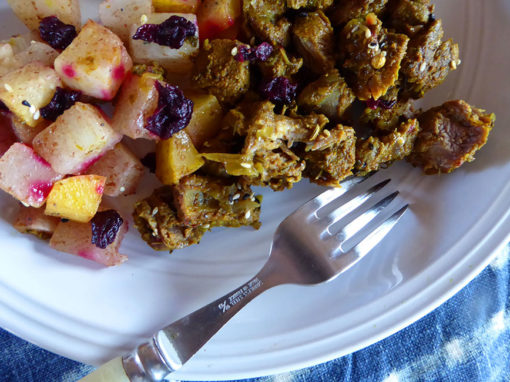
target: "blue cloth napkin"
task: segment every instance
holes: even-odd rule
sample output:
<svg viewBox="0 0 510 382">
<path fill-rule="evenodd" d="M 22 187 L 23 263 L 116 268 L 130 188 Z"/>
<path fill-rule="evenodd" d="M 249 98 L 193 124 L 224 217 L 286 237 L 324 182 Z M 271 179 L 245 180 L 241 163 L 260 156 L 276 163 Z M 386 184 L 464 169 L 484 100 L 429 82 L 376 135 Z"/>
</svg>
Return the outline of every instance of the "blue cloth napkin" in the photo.
<svg viewBox="0 0 510 382">
<path fill-rule="evenodd" d="M 510 247 L 506 247 L 482 273 L 456 295 L 434 311 L 414 324 L 391 336 L 362 350 L 329 362 L 309 368 L 279 375 L 251 379 L 244 382 L 306 382 L 361 381 L 393 382 L 422 381 L 443 381 L 468 382 L 485 381 L 510 382 Z M 0 382 L 76 381 L 94 369 L 90 366 L 78 363 L 43 350 L 0 329 Z"/>
</svg>

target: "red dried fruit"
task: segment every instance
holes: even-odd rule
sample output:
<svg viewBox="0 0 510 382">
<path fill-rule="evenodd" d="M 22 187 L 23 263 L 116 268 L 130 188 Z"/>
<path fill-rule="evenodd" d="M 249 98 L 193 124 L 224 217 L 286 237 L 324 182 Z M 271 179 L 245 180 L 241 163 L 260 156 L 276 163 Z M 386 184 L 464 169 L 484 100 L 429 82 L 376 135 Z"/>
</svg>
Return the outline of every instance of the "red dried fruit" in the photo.
<svg viewBox="0 0 510 382">
<path fill-rule="evenodd" d="M 367 107 L 373 110 L 375 110 L 379 107 L 384 108 L 382 109 L 388 110 L 392 108 L 396 103 L 396 100 L 392 100 L 388 101 L 379 99 L 377 100 L 373 100 L 375 99 L 371 98 L 366 101 L 366 103 Z"/>
<path fill-rule="evenodd" d="M 136 40 L 137 39 L 149 42 L 154 42 L 160 45 L 167 46 L 174 49 L 178 49 L 182 47 L 186 38 L 195 36 L 196 32 L 196 25 L 183 17 L 174 15 L 169 18 L 160 24 L 145 24 L 139 27 L 132 38 Z"/>
<path fill-rule="evenodd" d="M 42 39 L 55 49 L 64 50 L 74 39 L 77 35 L 76 28 L 72 25 L 66 24 L 61 21 L 55 16 L 50 16 L 42 19 L 39 26 L 39 31 Z"/>
<path fill-rule="evenodd" d="M 237 53 L 234 57 L 238 62 L 251 61 L 249 62 L 262 61 L 266 61 L 272 53 L 273 49 L 272 45 L 266 42 L 264 42 L 259 45 L 253 48 L 247 45 L 241 45 L 237 47 Z"/>
<path fill-rule="evenodd" d="M 123 223 L 122 217 L 114 210 L 99 211 L 91 220 L 92 237 L 91 241 L 97 248 L 105 249 L 109 245 L 114 242 L 118 232 Z"/>
<path fill-rule="evenodd" d="M 59 87 L 57 87 L 51 101 L 45 106 L 40 109 L 41 116 L 47 120 L 54 121 L 56 120 L 58 116 L 75 104 L 78 100 L 82 92 L 78 91 L 69 90 Z"/>
<path fill-rule="evenodd" d="M 288 104 L 292 103 L 296 96 L 297 85 L 291 82 L 288 78 L 284 77 L 276 77 L 266 82 L 262 83 L 261 89 L 261 93 L 263 97 L 269 100 L 277 105 Z"/>
<path fill-rule="evenodd" d="M 193 102 L 184 96 L 183 92 L 177 86 L 167 85 L 163 85 L 158 81 L 156 81 L 156 87 L 159 95 L 158 106 L 155 112 L 147 121 L 145 128 L 162 139 L 168 139 L 174 134 L 183 129 L 189 124 L 193 111 Z"/>
</svg>

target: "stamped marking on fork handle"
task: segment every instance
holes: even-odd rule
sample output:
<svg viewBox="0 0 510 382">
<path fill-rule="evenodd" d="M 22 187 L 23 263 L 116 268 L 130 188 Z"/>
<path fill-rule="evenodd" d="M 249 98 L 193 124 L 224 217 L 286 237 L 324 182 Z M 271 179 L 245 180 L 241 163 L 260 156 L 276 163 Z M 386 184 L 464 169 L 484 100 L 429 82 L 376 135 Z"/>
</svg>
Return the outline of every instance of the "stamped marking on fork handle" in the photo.
<svg viewBox="0 0 510 382">
<path fill-rule="evenodd" d="M 218 304 L 218 308 L 224 313 L 233 306 L 240 302 L 242 300 L 256 290 L 262 285 L 262 281 L 256 277 L 229 296 L 228 299 L 223 301 L 222 303 Z"/>
</svg>

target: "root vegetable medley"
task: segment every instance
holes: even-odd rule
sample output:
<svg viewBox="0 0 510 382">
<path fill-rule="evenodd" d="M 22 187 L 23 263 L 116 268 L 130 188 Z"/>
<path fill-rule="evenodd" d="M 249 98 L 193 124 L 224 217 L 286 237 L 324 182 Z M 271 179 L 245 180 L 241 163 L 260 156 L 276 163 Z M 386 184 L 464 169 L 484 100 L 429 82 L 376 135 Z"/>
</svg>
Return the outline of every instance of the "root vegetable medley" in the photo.
<svg viewBox="0 0 510 382">
<path fill-rule="evenodd" d="M 428 174 L 448 173 L 474 158 L 474 153 L 485 144 L 496 117 L 459 99 L 424 111 L 415 109 L 413 102 L 438 85 L 460 64 L 458 44 L 445 37 L 430 0 L 105 0 L 99 5 L 99 22 L 81 23 L 78 0 L 48 1 L 8 0 L 13 10 L 32 32 L 0 42 L 0 188 L 22 202 L 14 228 L 49 241 L 51 247 L 111 266 L 127 259 L 117 251 L 127 230 L 127 219 L 106 204 L 108 198 L 134 194 L 148 163 L 162 185 L 134 205 L 134 222 L 143 239 L 154 249 L 169 251 L 195 244 L 212 227 L 259 226 L 261 198 L 253 194 L 251 186 L 267 186 L 281 192 L 306 176 L 311 182 L 336 187 L 344 177 L 362 175 L 404 158 Z M 140 159 L 129 149 L 142 140 L 153 141 L 156 151 Z M 109 116 L 99 107 L 112 101 L 113 113 Z"/>
</svg>

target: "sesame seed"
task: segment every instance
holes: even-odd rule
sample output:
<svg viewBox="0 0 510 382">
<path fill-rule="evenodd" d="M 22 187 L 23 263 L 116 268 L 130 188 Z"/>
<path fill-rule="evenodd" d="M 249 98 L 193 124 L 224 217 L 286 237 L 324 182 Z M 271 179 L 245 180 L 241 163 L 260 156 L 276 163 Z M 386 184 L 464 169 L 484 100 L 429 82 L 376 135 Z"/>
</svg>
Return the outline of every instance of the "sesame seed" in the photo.
<svg viewBox="0 0 510 382">
<path fill-rule="evenodd" d="M 29 106 L 29 111 L 31 114 L 35 114 L 35 113 L 37 110 L 35 106 L 34 105 L 30 105 L 32 106 Z"/>
<path fill-rule="evenodd" d="M 331 134 L 329 130 L 323 130 L 323 134 L 327 137 L 329 137 Z"/>
<path fill-rule="evenodd" d="M 238 48 L 236 47 L 234 47 L 231 51 L 231 55 L 234 56 L 236 56 L 238 52 Z"/>
<path fill-rule="evenodd" d="M 249 219 L 251 215 L 251 211 L 249 210 L 248 210 L 245 215 L 245 219 Z"/>
<path fill-rule="evenodd" d="M 140 19 L 141 24 L 143 24 L 147 23 L 148 19 L 147 15 L 143 14 Z"/>
<path fill-rule="evenodd" d="M 426 62 L 424 62 L 420 65 L 419 70 L 421 72 L 425 71 L 425 70 L 427 66 Z"/>
<path fill-rule="evenodd" d="M 152 216 L 155 216 L 158 212 L 158 207 L 155 207 L 152 212 Z"/>
<path fill-rule="evenodd" d="M 365 36 L 367 39 L 371 37 L 372 35 L 372 33 L 370 29 L 368 28 L 366 28 L 365 31 Z"/>
<path fill-rule="evenodd" d="M 249 163 L 240 163 L 241 166 L 245 168 L 250 168 L 253 166 Z"/>
<path fill-rule="evenodd" d="M 240 198 L 240 194 L 238 193 L 236 193 L 232 198 L 233 202 L 234 201 Z"/>
<path fill-rule="evenodd" d="M 12 92 L 13 90 L 13 89 L 9 84 L 5 83 L 4 86 L 5 90 L 9 92 Z"/>
<path fill-rule="evenodd" d="M 123 187 L 120 187 L 119 191 L 122 192 L 124 192 L 126 190 L 125 187 L 121 186 Z"/>
<path fill-rule="evenodd" d="M 40 111 L 38 110 L 37 109 L 33 115 L 33 118 L 34 120 L 38 120 L 40 117 Z"/>
</svg>

